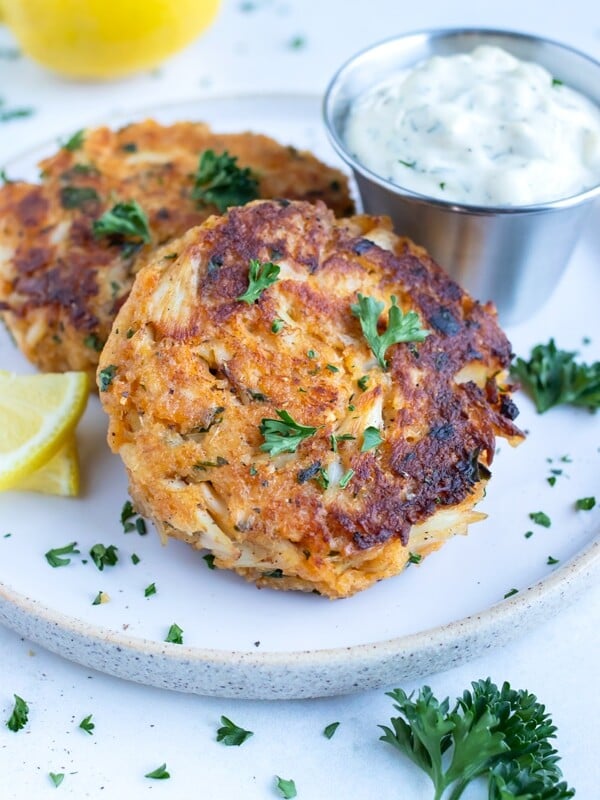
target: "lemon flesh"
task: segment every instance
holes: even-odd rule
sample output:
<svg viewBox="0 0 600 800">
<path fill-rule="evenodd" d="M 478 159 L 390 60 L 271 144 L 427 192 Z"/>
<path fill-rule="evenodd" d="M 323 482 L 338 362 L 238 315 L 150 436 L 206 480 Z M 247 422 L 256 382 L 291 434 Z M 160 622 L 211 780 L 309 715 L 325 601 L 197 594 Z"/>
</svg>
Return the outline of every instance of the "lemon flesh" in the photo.
<svg viewBox="0 0 600 800">
<path fill-rule="evenodd" d="M 77 447 L 75 435 L 71 434 L 68 440 L 56 454 L 43 466 L 19 480 L 17 484 L 12 487 L 13 490 L 38 492 L 46 494 L 72 497 L 78 495 L 80 486 L 79 475 L 79 464 Z"/>
<path fill-rule="evenodd" d="M 27 54 L 45 66 L 67 76 L 77 78 L 96 78 L 115 77 L 154 67 L 170 55 L 185 47 L 214 19 L 220 0 L 121 0 L 114 2 L 103 0 L 0 0 L 5 20 Z"/>
<path fill-rule="evenodd" d="M 0 370 L 0 489 L 13 488 L 27 475 L 35 471 L 49 461 L 69 439 L 86 406 L 89 390 L 89 383 L 86 372 L 74 372 L 20 376 Z"/>
</svg>

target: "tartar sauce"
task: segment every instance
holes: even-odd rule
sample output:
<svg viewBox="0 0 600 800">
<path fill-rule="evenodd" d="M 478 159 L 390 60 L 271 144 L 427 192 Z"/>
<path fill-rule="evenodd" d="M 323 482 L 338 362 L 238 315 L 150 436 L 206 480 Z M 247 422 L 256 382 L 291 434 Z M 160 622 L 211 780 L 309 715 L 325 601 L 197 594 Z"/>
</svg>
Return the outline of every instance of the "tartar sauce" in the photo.
<svg viewBox="0 0 600 800">
<path fill-rule="evenodd" d="M 345 128 L 345 143 L 357 161 L 378 175 L 410 191 L 459 203 L 490 206 L 523 206 L 566 198 L 600 183 L 600 109 L 582 95 L 568 87 L 538 64 L 521 61 L 499 47 L 481 46 L 469 54 L 433 57 L 379 84 L 357 99 L 351 108 Z"/>
</svg>

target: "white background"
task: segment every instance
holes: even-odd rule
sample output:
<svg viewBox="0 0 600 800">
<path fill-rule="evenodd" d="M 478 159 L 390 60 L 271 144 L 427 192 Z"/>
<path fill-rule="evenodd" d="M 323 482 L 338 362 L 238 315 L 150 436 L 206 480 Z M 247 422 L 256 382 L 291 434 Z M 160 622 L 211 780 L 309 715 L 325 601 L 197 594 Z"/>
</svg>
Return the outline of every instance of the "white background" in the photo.
<svg viewBox="0 0 600 800">
<path fill-rule="evenodd" d="M 381 691 L 315 701 L 251 702 L 192 697 L 123 682 L 71 664 L 0 628 L 0 722 L 10 715 L 13 691 L 29 700 L 31 711 L 28 727 L 16 735 L 0 724 L 0 796 L 4 800 L 34 800 L 54 795 L 77 798 L 136 798 L 157 796 L 173 800 L 237 797 L 247 800 L 277 797 L 273 775 L 296 779 L 299 799 L 322 800 L 329 798 L 430 798 L 428 780 L 388 747 L 378 742 L 377 724 L 388 721 L 392 705 Z M 587 0 L 558 3 L 510 0 L 495 4 L 432 1 L 409 4 L 379 0 L 362 3 L 340 0 L 293 2 L 255 0 L 253 12 L 241 11 L 242 2 L 226 2 L 214 26 L 188 50 L 150 74 L 108 84 L 79 84 L 58 79 L 23 58 L 14 61 L 0 60 L 0 96 L 8 106 L 33 106 L 36 112 L 31 118 L 0 125 L 0 166 L 29 145 L 125 110 L 202 96 L 246 92 L 322 92 L 333 70 L 357 49 L 394 33 L 430 26 L 496 26 L 547 35 L 600 57 L 600 20 Z M 599 782 L 600 701 L 597 689 L 600 589 L 588 592 L 554 619 L 511 645 L 461 667 L 426 679 L 439 696 L 457 696 L 476 678 L 488 676 L 535 692 L 551 711 L 558 728 L 563 771 L 580 800 L 596 800 Z M 221 713 L 256 734 L 241 748 L 226 748 L 214 741 Z M 166 761 L 172 778 L 163 782 L 147 781 L 142 775 Z M 97 727 L 92 738 L 76 727 L 80 720 L 91 712 Z M 342 723 L 331 742 L 320 735 L 324 726 L 334 720 Z M 49 771 L 67 773 L 63 784 L 55 790 L 47 777 Z M 14 45 L 8 33 L 0 28 L 0 48 Z M 305 46 L 294 50 L 288 45 L 295 36 L 305 37 Z M 478 786 L 464 797 L 485 797 L 485 791 Z M 421 682 L 403 686 L 410 691 Z"/>
</svg>

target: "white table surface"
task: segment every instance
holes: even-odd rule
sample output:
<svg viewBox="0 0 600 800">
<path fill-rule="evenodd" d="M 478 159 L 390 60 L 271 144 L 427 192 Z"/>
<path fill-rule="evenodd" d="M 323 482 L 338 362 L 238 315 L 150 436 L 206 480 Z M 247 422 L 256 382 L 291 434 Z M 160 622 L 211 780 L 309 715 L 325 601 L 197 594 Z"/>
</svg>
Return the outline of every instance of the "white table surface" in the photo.
<svg viewBox="0 0 600 800">
<path fill-rule="evenodd" d="M 215 699 L 176 694 L 118 680 L 68 662 L 0 627 L 0 797 L 4 800 L 32 800 L 54 796 L 81 798 L 139 798 L 153 796 L 174 800 L 238 797 L 247 800 L 277 798 L 274 775 L 295 779 L 300 799 L 431 798 L 429 780 L 389 747 L 378 742 L 378 724 L 387 722 L 393 708 L 382 690 L 325 700 L 264 702 Z M 406 5 L 393 0 L 319 0 L 227 1 L 213 27 L 191 47 L 151 73 L 114 83 L 80 84 L 55 78 L 24 58 L 0 61 L 0 95 L 8 106 L 33 106 L 36 113 L 29 118 L 0 125 L 0 166 L 29 145 L 127 109 L 207 95 L 255 92 L 322 92 L 333 70 L 356 50 L 394 33 L 432 26 L 472 26 L 501 27 L 547 35 L 600 57 L 600 20 L 589 0 L 550 4 L 539 0 L 508 0 L 494 4 L 431 0 Z M 472 680 L 488 676 L 532 691 L 548 706 L 559 729 L 558 744 L 566 779 L 576 787 L 579 800 L 599 798 L 600 696 L 597 689 L 599 658 L 600 588 L 590 590 L 533 633 L 470 663 L 426 679 L 439 696 L 457 697 Z M 240 748 L 216 744 L 215 733 L 222 713 L 256 734 Z M 27 728 L 15 735 L 3 725 L 12 710 L 13 692 L 27 699 L 31 710 Z M 149 781 L 143 775 L 166 761 L 171 780 Z M 92 713 L 96 727 L 92 737 L 77 728 L 79 720 Z M 321 735 L 323 727 L 334 720 L 342 723 L 331 742 Z M 64 783 L 55 790 L 47 773 L 65 772 Z M 14 44 L 8 32 L 0 27 L 0 49 Z M 480 785 L 465 793 L 464 798 L 484 798 L 485 790 Z M 297 49 L 290 47 L 291 39 L 301 35 L 305 44 Z M 403 684 L 408 692 L 426 681 Z"/>
</svg>

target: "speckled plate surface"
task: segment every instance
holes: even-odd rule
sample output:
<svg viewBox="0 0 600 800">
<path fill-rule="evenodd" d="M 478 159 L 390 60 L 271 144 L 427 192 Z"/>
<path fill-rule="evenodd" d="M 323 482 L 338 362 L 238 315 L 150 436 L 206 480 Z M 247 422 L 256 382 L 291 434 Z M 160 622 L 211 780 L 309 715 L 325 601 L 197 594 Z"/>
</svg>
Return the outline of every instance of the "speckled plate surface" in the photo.
<svg viewBox="0 0 600 800">
<path fill-rule="evenodd" d="M 526 442 L 515 451 L 503 442 L 493 466 L 494 475 L 481 508 L 490 515 L 465 537 L 457 537 L 423 563 L 348 600 L 332 602 L 316 596 L 259 590 L 231 573 L 209 570 L 201 554 L 176 541 L 162 547 L 151 528 L 147 536 L 124 532 L 119 517 L 128 493 L 124 469 L 105 443 L 106 419 L 93 396 L 78 431 L 84 491 L 76 500 L 10 492 L 0 494 L 0 622 L 69 659 L 127 679 L 187 692 L 249 698 L 291 698 L 339 694 L 382 686 L 444 669 L 521 635 L 554 614 L 600 573 L 600 510 L 576 511 L 576 499 L 597 494 L 600 486 L 600 415 L 562 407 L 539 417 L 526 397 L 517 397 L 522 413 L 518 423 L 530 433 Z M 314 151 L 329 163 L 337 163 L 321 125 L 318 97 L 280 96 L 213 98 L 143 111 L 107 121 L 111 124 L 152 116 L 164 122 L 186 119 L 206 120 L 221 130 L 253 130 Z M 599 358 L 600 344 L 597 316 L 600 275 L 595 267 L 600 241 L 596 215 L 554 296 L 538 316 L 508 331 L 516 353 L 528 354 L 531 346 L 554 336 L 560 348 L 578 350 L 587 362 Z M 10 177 L 35 178 L 37 161 L 57 146 L 51 142 L 6 165 Z M 31 373 L 32 369 L 0 330 L 0 368 Z M 100 572 L 87 554 L 95 543 L 118 546 L 119 563 Z M 68 566 L 51 569 L 43 553 L 76 540 L 79 551 Z M 172 622 L 183 628 L 183 645 L 163 642 Z M 534 524 L 528 514 L 543 510 L 552 520 L 549 528 Z M 92 605 L 100 589 L 111 598 L 106 604 Z M 144 589 L 154 582 L 157 593 L 145 598 Z"/>
</svg>

